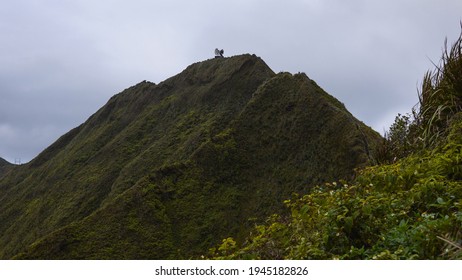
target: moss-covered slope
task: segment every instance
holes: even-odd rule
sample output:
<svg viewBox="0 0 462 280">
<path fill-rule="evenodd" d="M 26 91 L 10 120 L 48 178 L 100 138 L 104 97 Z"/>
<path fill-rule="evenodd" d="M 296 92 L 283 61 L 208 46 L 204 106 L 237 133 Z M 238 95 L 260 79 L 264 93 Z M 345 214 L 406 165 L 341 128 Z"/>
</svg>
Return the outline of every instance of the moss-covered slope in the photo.
<svg viewBox="0 0 462 280">
<path fill-rule="evenodd" d="M 28 164 L 18 167 L 0 180 L 0 257 L 77 259 L 96 258 L 100 259 L 177 258 L 197 257 L 227 235 L 245 236 L 251 226 L 249 219 L 258 219 L 281 208 L 280 202 L 295 191 L 299 192 L 318 182 L 351 177 L 356 167 L 366 165 L 373 156 L 373 149 L 381 137 L 348 113 L 342 104 L 326 93 L 304 74 L 274 73 L 258 56 L 242 55 L 224 59 L 213 59 L 191 65 L 181 73 L 157 85 L 143 82 L 118 94 L 83 124 L 67 133 Z"/>
<path fill-rule="evenodd" d="M 13 168 L 13 165 L 7 161 L 2 158 L 0 158 L 0 179 L 12 166 Z"/>
</svg>

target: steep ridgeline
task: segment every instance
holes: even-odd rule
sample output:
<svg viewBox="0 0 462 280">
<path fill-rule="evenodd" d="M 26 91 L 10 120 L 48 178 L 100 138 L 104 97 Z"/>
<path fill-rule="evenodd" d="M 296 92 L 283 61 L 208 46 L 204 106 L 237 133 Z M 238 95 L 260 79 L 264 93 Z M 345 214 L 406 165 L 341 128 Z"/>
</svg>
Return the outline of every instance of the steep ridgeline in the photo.
<svg viewBox="0 0 462 280">
<path fill-rule="evenodd" d="M 7 171 L 13 167 L 13 165 L 7 161 L 2 158 L 0 158 L 0 178 L 5 174 L 6 174 Z"/>
<path fill-rule="evenodd" d="M 256 55 L 242 55 L 229 58 L 213 59 L 191 65 L 181 73 L 157 85 L 145 81 L 118 94 L 83 124 L 64 135 L 31 162 L 17 167 L 0 179 L 0 258 L 69 259 L 135 259 L 196 258 L 228 236 L 245 236 L 256 221 L 280 210 L 293 192 L 307 193 L 313 184 L 351 177 L 355 168 L 369 164 L 380 136 L 351 115 L 340 102 L 326 93 L 304 74 L 275 73 Z"/>
</svg>

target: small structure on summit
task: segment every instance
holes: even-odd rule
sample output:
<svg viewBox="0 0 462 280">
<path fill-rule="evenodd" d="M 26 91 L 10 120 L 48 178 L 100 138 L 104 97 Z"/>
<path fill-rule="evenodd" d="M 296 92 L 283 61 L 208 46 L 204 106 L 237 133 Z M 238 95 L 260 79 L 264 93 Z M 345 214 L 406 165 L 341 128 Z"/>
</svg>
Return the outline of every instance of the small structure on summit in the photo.
<svg viewBox="0 0 462 280">
<path fill-rule="evenodd" d="M 224 55 L 224 50 L 222 49 L 223 50 L 219 50 L 217 47 L 215 50 L 215 58 L 222 58 L 224 57 L 223 53 Z"/>
</svg>

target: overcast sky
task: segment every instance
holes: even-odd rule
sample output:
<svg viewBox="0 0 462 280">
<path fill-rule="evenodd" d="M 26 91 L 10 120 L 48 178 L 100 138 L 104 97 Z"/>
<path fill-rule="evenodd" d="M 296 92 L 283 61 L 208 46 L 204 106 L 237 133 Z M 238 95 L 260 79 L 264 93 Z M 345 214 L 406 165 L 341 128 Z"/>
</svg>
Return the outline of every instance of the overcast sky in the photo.
<svg viewBox="0 0 462 280">
<path fill-rule="evenodd" d="M 216 47 L 224 49 L 227 56 L 249 53 L 261 56 L 274 71 L 304 72 L 329 93 L 342 101 L 355 116 L 382 134 L 389 127 L 397 113 L 410 112 L 412 106 L 417 103 L 417 89 L 426 70 L 433 68 L 431 60 L 438 63 L 445 38 L 451 43 L 458 38 L 462 16 L 462 1 L 458 0 L 274 0 L 238 0 L 220 1 L 204 0 L 190 1 L 168 0 L 16 0 L 2 2 L 0 8 L 0 156 L 12 162 L 20 158 L 23 163 L 29 161 L 60 136 L 83 122 L 113 95 L 143 80 L 158 83 L 178 73 L 192 63 L 212 58 Z"/>
</svg>

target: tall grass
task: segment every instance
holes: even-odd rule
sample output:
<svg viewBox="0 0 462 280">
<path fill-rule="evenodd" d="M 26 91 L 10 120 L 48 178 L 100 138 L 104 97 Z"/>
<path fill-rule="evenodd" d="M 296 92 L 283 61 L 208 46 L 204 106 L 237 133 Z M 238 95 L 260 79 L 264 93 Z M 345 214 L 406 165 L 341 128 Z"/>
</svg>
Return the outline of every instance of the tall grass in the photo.
<svg viewBox="0 0 462 280">
<path fill-rule="evenodd" d="M 405 157 L 412 153 L 418 152 L 424 149 L 433 148 L 446 139 L 451 120 L 455 114 L 462 111 L 462 21 L 461 24 L 461 32 L 457 40 L 449 47 L 446 37 L 443 50 L 439 63 L 434 63 L 435 69 L 427 71 L 424 75 L 421 88 L 418 92 L 419 103 L 412 109 L 412 114 L 400 115 L 397 116 L 394 123 L 385 135 L 385 143 L 377 150 L 377 159 L 378 163 L 390 162 L 395 159 Z"/>
<path fill-rule="evenodd" d="M 447 233 L 445 237 L 437 236 L 437 238 L 445 242 L 445 246 L 443 250 L 442 257 L 448 259 L 461 260 L 462 258 L 462 244 L 460 240 L 462 233 L 460 230 L 452 235 L 448 234 Z"/>
<path fill-rule="evenodd" d="M 446 38 L 442 55 L 439 64 L 435 64 L 435 69 L 426 73 L 423 80 L 421 89 L 419 93 L 419 108 L 414 115 L 416 124 L 420 126 L 420 139 L 425 147 L 434 146 L 446 135 L 450 120 L 456 113 L 462 111 L 462 31 L 458 39 L 449 48 Z M 462 29 L 462 21 L 461 23 L 461 31 Z"/>
</svg>

